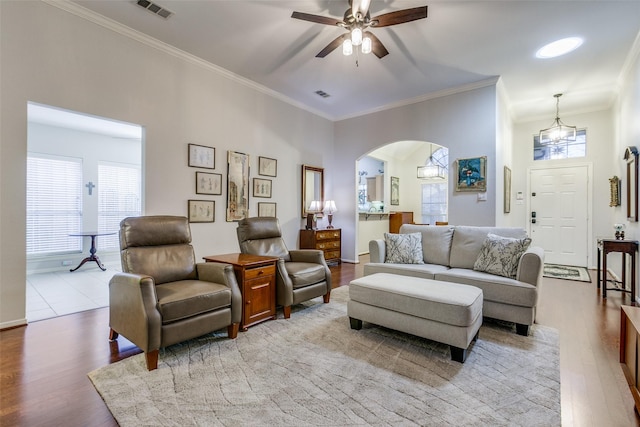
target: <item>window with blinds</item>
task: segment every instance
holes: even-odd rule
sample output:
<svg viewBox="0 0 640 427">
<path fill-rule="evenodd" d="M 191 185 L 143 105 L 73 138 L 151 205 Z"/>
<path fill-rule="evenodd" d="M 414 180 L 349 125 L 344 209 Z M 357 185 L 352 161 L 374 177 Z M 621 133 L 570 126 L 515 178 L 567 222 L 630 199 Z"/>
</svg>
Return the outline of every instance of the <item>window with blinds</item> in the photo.
<svg viewBox="0 0 640 427">
<path fill-rule="evenodd" d="M 99 179 L 98 188 L 99 199 L 98 204 L 98 232 L 118 232 L 120 221 L 126 217 L 141 215 L 141 176 L 139 167 L 130 165 L 109 163 L 99 163 L 98 168 Z M 119 238 L 117 234 L 109 236 L 101 236 L 99 245 L 101 251 L 107 250 L 119 250 Z"/>
<path fill-rule="evenodd" d="M 422 223 L 427 224 L 435 224 L 436 221 L 448 221 L 447 195 L 448 185 L 446 181 L 435 183 L 427 183 L 422 185 L 422 216 Z"/>
<path fill-rule="evenodd" d="M 27 160 L 27 213 L 26 224 L 27 234 L 26 238 L 27 254 L 32 255 L 73 252 L 78 252 L 82 250 L 82 239 L 68 235 L 82 231 L 82 160 L 75 158 L 51 156 L 29 153 Z"/>
</svg>

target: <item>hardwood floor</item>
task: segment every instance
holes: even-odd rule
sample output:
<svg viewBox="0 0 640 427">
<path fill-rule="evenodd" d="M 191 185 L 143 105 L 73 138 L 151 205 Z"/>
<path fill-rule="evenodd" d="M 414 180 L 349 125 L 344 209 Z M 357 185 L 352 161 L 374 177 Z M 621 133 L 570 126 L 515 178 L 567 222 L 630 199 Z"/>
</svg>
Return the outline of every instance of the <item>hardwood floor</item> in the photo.
<svg viewBox="0 0 640 427">
<path fill-rule="evenodd" d="M 108 341 L 108 307 L 31 323 L 26 327 L 0 331 L 0 426 L 117 426 L 116 422 L 93 387 L 86 374 L 95 369 L 138 353 L 138 349 L 121 336 L 116 344 Z M 618 361 L 618 339 L 621 302 L 628 304 L 628 297 L 612 291 L 604 302 L 597 292 L 595 283 L 586 283 L 544 278 L 540 288 L 537 322 L 558 329 L 560 333 L 562 423 L 566 426 L 640 426 L 633 409 L 633 401 Z M 343 264 L 331 267 L 334 287 L 346 285 L 353 279 L 362 275 L 362 264 Z"/>
</svg>

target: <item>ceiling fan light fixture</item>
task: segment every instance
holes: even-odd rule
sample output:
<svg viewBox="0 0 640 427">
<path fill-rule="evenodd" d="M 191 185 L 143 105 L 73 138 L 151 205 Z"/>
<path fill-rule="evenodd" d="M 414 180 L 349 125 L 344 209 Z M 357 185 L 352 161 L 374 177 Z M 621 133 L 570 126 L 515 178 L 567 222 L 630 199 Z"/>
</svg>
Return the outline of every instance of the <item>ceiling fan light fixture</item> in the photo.
<svg viewBox="0 0 640 427">
<path fill-rule="evenodd" d="M 350 39 L 346 39 L 343 43 L 342 45 L 343 51 L 343 55 L 348 56 L 350 56 L 353 52 L 353 47 L 352 43 Z"/>
<path fill-rule="evenodd" d="M 556 117 L 550 128 L 542 129 L 539 133 L 539 143 L 542 145 L 552 145 L 560 143 L 576 141 L 577 127 L 564 124 L 559 117 L 559 99 L 563 94 L 555 94 L 556 102 Z"/>
<path fill-rule="evenodd" d="M 362 35 L 362 30 L 359 28 L 354 28 L 351 33 L 351 42 L 354 46 L 358 46 L 361 45 L 363 40 Z"/>
<path fill-rule="evenodd" d="M 363 54 L 368 54 L 372 52 L 372 42 L 371 38 L 367 37 L 364 37 L 362 43 L 361 50 Z"/>
</svg>

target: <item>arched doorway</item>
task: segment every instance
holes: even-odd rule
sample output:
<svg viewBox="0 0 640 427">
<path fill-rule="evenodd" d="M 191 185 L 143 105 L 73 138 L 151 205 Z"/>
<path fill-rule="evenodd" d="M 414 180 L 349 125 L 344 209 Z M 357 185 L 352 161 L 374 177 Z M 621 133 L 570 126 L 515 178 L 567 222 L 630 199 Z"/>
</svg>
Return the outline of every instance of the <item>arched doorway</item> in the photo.
<svg viewBox="0 0 640 427">
<path fill-rule="evenodd" d="M 414 223 L 433 223 L 437 221 L 446 221 L 448 217 L 448 148 L 425 141 L 394 141 L 365 154 L 356 160 L 356 186 L 354 200 L 358 214 L 356 225 L 356 246 L 358 255 L 368 254 L 368 243 L 371 239 L 382 238 L 389 229 L 389 212 L 413 212 Z M 418 176 L 418 169 L 427 166 L 441 167 L 441 176 Z"/>
</svg>

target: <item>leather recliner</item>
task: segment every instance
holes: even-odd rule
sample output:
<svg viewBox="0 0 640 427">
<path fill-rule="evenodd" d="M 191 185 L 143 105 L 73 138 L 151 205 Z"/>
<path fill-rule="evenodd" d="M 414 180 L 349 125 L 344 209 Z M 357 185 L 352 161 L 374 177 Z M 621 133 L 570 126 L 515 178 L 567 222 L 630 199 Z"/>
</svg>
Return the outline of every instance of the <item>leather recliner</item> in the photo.
<svg viewBox="0 0 640 427">
<path fill-rule="evenodd" d="M 240 220 L 237 229 L 237 235 L 241 252 L 246 254 L 270 256 L 280 258 L 277 262 L 276 293 L 276 302 L 283 307 L 284 317 L 289 319 L 291 312 L 291 306 L 316 297 L 323 296 L 324 302 L 328 303 L 330 299 L 331 285 L 331 271 L 327 265 L 322 251 L 313 249 L 293 250 L 289 251 L 284 242 L 278 219 L 273 217 L 253 217 Z"/>
<path fill-rule="evenodd" d="M 159 349 L 227 327 L 228 338 L 236 338 L 242 313 L 242 297 L 231 265 L 219 263 L 196 263 L 194 250 L 191 244 L 191 232 L 187 218 L 178 216 L 145 216 L 125 218 L 120 224 L 120 241 L 122 272 L 115 274 L 109 283 L 110 321 L 110 340 L 114 340 L 121 334 L 145 352 L 148 371 L 157 368 Z"/>
</svg>

